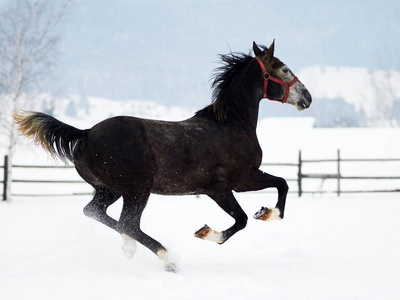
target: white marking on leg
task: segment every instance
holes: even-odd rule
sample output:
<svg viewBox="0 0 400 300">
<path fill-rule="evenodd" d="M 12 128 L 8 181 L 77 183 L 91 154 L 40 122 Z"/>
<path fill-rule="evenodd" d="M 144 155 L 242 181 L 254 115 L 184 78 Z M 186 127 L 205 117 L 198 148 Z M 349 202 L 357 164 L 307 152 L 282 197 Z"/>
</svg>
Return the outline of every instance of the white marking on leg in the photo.
<svg viewBox="0 0 400 300">
<path fill-rule="evenodd" d="M 178 269 L 176 262 L 177 260 L 176 255 L 171 255 L 170 251 L 165 250 L 161 250 L 157 252 L 157 256 L 163 261 L 164 267 L 165 270 L 171 272 L 175 273 L 179 270 Z"/>
<path fill-rule="evenodd" d="M 132 259 L 136 251 L 136 240 L 132 238 L 127 235 L 123 234 L 121 234 L 122 239 L 123 243 L 121 247 L 127 259 Z"/>
<path fill-rule="evenodd" d="M 210 241 L 220 244 L 223 242 L 223 237 L 222 233 L 214 230 L 212 230 L 208 233 L 209 234 L 202 239 Z"/>
<path fill-rule="evenodd" d="M 271 208 L 272 213 L 271 213 L 270 217 L 265 221 L 281 220 L 282 218 L 280 216 L 280 212 L 279 208 Z"/>
</svg>

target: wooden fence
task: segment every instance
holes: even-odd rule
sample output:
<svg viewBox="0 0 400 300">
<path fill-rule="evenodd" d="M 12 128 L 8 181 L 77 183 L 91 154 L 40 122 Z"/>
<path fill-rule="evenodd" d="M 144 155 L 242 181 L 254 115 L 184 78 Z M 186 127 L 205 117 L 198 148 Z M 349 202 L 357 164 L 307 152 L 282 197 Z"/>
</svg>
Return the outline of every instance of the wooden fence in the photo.
<svg viewBox="0 0 400 300">
<path fill-rule="evenodd" d="M 339 150 L 337 150 L 337 156 L 333 159 L 302 159 L 302 151 L 299 151 L 297 163 L 266 163 L 262 164 L 261 169 L 268 169 L 272 167 L 276 167 L 280 170 L 284 168 L 290 168 L 292 173 L 296 175 L 292 177 L 282 176 L 288 181 L 291 193 L 297 193 L 299 197 L 308 193 L 335 193 L 339 196 L 344 193 L 377 193 L 400 192 L 400 158 L 382 159 L 354 159 L 342 158 Z M 380 169 L 385 170 L 385 164 L 392 163 L 397 163 L 399 166 L 395 175 L 383 175 L 365 176 L 367 175 L 348 176 L 342 175 L 342 167 L 344 163 L 359 163 L 366 164 L 371 162 L 380 164 Z M 0 166 L 0 170 L 3 169 L 3 177 L 0 183 L 3 188 L 3 200 L 7 200 L 7 186 L 15 183 L 22 184 L 62 184 L 64 185 L 80 183 L 86 183 L 82 180 L 53 180 L 55 179 L 48 180 L 21 178 L 8 178 L 8 157 L 4 156 L 4 165 Z M 395 187 L 379 189 L 374 188 L 366 189 L 343 189 L 342 184 L 346 181 L 354 181 L 357 180 L 362 182 L 375 180 L 384 181 L 392 181 Z M 58 194 L 45 194 L 13 193 L 12 196 L 21 196 L 19 197 L 34 196 L 64 196 L 87 195 L 93 194 L 90 192 L 85 192 L 69 191 L 68 193 Z M 75 169 L 71 166 L 56 166 L 22 165 L 12 165 L 12 169 L 32 169 L 36 170 L 41 169 Z M 312 165 L 319 165 L 324 164 L 325 167 L 328 162 L 335 165 L 334 171 L 323 173 L 310 172 L 305 169 Z M 334 189 L 329 190 L 321 188 L 326 180 L 334 181 L 336 185 Z M 307 187 L 305 182 L 312 180 L 320 182 L 320 188 L 316 189 Z M 323 167 L 316 167 L 317 170 L 324 170 L 327 168 Z"/>
</svg>

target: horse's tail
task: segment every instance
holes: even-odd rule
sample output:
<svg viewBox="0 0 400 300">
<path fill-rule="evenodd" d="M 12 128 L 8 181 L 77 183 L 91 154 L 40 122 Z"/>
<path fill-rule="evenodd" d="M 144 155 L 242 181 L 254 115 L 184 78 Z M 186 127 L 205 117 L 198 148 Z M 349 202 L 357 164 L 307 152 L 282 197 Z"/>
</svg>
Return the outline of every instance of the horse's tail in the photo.
<svg viewBox="0 0 400 300">
<path fill-rule="evenodd" d="M 67 164 L 68 160 L 72 162 L 74 161 L 74 151 L 78 141 L 85 136 L 85 130 L 81 130 L 60 121 L 51 116 L 37 112 L 22 112 L 14 115 L 14 120 L 17 125 L 17 129 L 21 134 L 31 138 L 53 156 L 57 157 Z"/>
</svg>

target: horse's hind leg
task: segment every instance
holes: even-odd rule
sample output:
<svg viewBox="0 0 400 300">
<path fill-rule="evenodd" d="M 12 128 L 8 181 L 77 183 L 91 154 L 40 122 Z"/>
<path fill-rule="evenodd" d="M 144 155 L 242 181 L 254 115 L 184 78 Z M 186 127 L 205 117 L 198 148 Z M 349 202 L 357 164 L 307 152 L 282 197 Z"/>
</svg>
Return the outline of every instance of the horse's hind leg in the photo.
<svg viewBox="0 0 400 300">
<path fill-rule="evenodd" d="M 234 196 L 232 192 L 224 194 L 219 194 L 209 195 L 225 212 L 235 219 L 235 224 L 223 232 L 218 232 L 212 229 L 206 225 L 195 233 L 195 236 L 199 238 L 216 242 L 221 244 L 228 240 L 232 235 L 246 227 L 247 221 L 247 216 L 238 203 Z"/>
<path fill-rule="evenodd" d="M 117 227 L 117 221 L 109 216 L 108 216 L 106 212 L 108 207 L 114 203 L 121 196 L 103 187 L 95 187 L 95 194 L 93 200 L 86 205 L 83 210 L 85 215 L 96 220 L 117 231 L 116 225 Z"/>
<path fill-rule="evenodd" d="M 94 219 L 119 232 L 117 228 L 117 221 L 109 216 L 108 216 L 106 212 L 108 207 L 121 197 L 120 195 L 112 192 L 104 187 L 95 187 L 95 195 L 92 201 L 84 207 L 84 214 L 89 217 Z M 134 256 L 136 249 L 136 241 L 128 236 L 122 233 L 123 244 L 121 248 L 128 259 L 130 259 Z"/>
<path fill-rule="evenodd" d="M 150 193 L 137 193 L 134 195 L 123 196 L 124 202 L 122 212 L 117 227 L 119 232 L 128 236 L 134 239 L 149 249 L 154 253 L 164 262 L 164 266 L 167 271 L 176 272 L 177 270 L 175 263 L 173 263 L 170 257 L 166 248 L 160 243 L 143 232 L 140 227 L 140 222 L 143 211 L 146 206 Z"/>
</svg>

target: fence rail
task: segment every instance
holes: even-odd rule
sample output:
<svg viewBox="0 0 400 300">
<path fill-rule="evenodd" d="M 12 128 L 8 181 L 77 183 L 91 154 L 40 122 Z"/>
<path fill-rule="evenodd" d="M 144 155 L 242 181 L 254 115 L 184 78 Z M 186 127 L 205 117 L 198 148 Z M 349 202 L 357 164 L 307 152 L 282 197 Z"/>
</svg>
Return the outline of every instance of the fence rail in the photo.
<svg viewBox="0 0 400 300">
<path fill-rule="evenodd" d="M 337 157 L 333 159 L 302 159 L 302 151 L 299 151 L 297 163 L 263 163 L 261 168 L 274 167 L 286 167 L 291 168 L 296 175 L 294 178 L 284 177 L 290 183 L 297 183 L 297 190 L 291 188 L 291 193 L 297 193 L 300 198 L 303 194 L 314 193 L 327 193 L 334 192 L 339 196 L 343 193 L 379 193 L 400 192 L 400 181 L 397 188 L 385 189 L 361 189 L 353 190 L 343 189 L 342 184 L 344 181 L 357 180 L 384 180 L 388 181 L 395 180 L 400 180 L 400 158 L 368 158 L 364 159 L 356 158 L 355 159 L 343 158 L 341 156 L 340 150 L 337 150 Z M 22 184 L 61 184 L 66 185 L 71 184 L 86 183 L 82 180 L 66 180 L 54 179 L 50 180 L 34 179 L 21 179 L 9 178 L 9 168 L 18 169 L 75 169 L 71 166 L 28 165 L 15 165 L 9 166 L 8 157 L 4 156 L 4 164 L 0 167 L 3 171 L 3 177 L 0 183 L 3 188 L 3 200 L 7 200 L 7 186 L 15 183 Z M 344 176 L 342 174 L 343 163 L 366 163 L 371 162 L 380 163 L 384 169 L 384 164 L 391 162 L 395 163 L 399 162 L 398 175 L 394 176 L 383 175 L 379 176 L 375 175 L 371 176 L 362 175 Z M 320 180 L 322 186 L 326 180 L 331 180 L 336 181 L 336 188 L 330 191 L 321 189 L 317 191 L 315 189 L 310 190 L 305 187 L 305 180 Z M 335 163 L 335 172 L 325 173 L 305 172 L 305 168 L 312 165 L 322 164 Z M 17 193 L 11 195 L 13 196 L 53 196 L 61 196 L 89 195 L 93 193 L 75 191 L 73 192 L 54 194 L 39 194 Z M 323 169 L 325 168 L 322 167 L 317 170 Z"/>
</svg>

